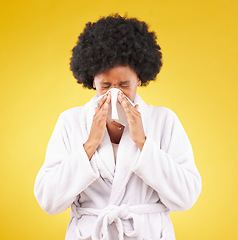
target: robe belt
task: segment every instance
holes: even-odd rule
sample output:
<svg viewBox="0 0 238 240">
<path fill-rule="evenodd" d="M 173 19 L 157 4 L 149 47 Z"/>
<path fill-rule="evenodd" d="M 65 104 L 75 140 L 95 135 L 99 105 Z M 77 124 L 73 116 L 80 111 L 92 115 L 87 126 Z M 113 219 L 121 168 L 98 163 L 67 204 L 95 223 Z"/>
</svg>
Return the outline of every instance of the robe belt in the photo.
<svg viewBox="0 0 238 240">
<path fill-rule="evenodd" d="M 163 204 L 159 203 L 154 203 L 150 204 L 142 204 L 134 205 L 128 206 L 130 205 L 124 204 L 119 206 L 115 205 L 110 205 L 102 209 L 88 208 L 82 208 L 72 203 L 71 210 L 71 218 L 81 218 L 82 215 L 98 216 L 93 229 L 91 237 L 92 240 L 109 240 L 108 231 L 108 226 L 114 223 L 118 231 L 118 236 L 119 240 L 124 240 L 123 235 L 126 235 L 128 237 L 136 237 L 140 236 L 142 229 L 140 225 L 140 219 L 139 215 L 143 214 L 158 213 L 164 212 L 165 214 L 169 214 L 169 210 Z M 78 233 L 78 239 L 89 239 L 88 237 L 86 238 L 80 237 Z M 132 227 L 128 220 L 131 220 L 133 223 Z"/>
</svg>

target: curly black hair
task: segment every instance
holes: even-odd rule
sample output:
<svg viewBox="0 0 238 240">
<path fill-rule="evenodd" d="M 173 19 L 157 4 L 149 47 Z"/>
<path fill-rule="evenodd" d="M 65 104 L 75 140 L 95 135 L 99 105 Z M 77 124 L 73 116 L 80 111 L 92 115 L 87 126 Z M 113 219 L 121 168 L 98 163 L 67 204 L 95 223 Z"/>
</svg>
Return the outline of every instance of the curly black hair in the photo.
<svg viewBox="0 0 238 240">
<path fill-rule="evenodd" d="M 95 76 L 108 70 L 118 65 L 127 66 L 134 70 L 144 86 L 148 84 L 148 82 L 155 79 L 161 68 L 162 64 L 162 55 L 160 46 L 156 42 L 157 37 L 154 32 L 148 31 L 148 26 L 144 21 L 140 21 L 135 18 L 122 17 L 118 14 L 100 18 L 97 22 L 92 23 L 88 22 L 85 27 L 83 32 L 79 35 L 77 44 L 73 49 L 70 64 L 70 69 L 77 80 L 77 82 L 90 89 L 93 88 L 93 81 Z"/>
</svg>

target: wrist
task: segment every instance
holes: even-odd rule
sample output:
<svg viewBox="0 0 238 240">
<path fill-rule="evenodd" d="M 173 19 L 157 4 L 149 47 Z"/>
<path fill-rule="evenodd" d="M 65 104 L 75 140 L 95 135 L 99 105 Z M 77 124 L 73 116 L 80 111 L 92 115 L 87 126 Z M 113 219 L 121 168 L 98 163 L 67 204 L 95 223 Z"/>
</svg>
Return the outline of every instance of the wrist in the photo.
<svg viewBox="0 0 238 240">
<path fill-rule="evenodd" d="M 89 138 L 83 145 L 84 148 L 88 156 L 89 160 L 91 160 L 91 158 L 96 150 L 98 146 L 98 144 L 97 144 L 92 141 L 91 142 Z"/>
<path fill-rule="evenodd" d="M 141 152 L 142 150 L 142 149 L 146 140 L 146 137 L 145 137 L 139 141 L 135 142 L 137 146 L 140 150 Z"/>
</svg>

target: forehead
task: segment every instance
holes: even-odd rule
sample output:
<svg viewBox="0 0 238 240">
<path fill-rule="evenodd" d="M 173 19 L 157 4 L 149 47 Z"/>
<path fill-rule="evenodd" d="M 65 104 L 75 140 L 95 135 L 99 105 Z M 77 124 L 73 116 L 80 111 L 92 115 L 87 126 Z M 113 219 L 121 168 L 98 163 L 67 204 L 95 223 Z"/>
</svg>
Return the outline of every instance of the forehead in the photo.
<svg viewBox="0 0 238 240">
<path fill-rule="evenodd" d="M 116 67 L 115 67 L 106 71 L 106 72 L 99 74 L 95 76 L 95 80 L 99 80 L 101 83 L 112 82 L 129 82 L 135 79 L 137 79 L 137 75 L 136 74 L 130 67 L 126 66 L 118 66 Z"/>
</svg>

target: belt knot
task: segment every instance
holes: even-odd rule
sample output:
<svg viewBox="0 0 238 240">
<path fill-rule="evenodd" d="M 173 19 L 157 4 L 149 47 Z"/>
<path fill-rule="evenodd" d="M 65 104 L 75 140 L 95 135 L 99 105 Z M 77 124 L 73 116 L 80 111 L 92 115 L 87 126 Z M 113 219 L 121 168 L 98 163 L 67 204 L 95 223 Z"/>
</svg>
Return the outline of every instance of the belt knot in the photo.
<svg viewBox="0 0 238 240">
<path fill-rule="evenodd" d="M 111 224 L 116 221 L 115 220 L 119 218 L 122 219 L 126 218 L 127 215 L 128 217 L 129 211 L 128 206 L 124 204 L 119 206 L 113 205 L 109 205 L 108 207 L 104 208 L 100 215 L 100 216 L 107 217 L 108 219 L 108 224 Z"/>
</svg>

